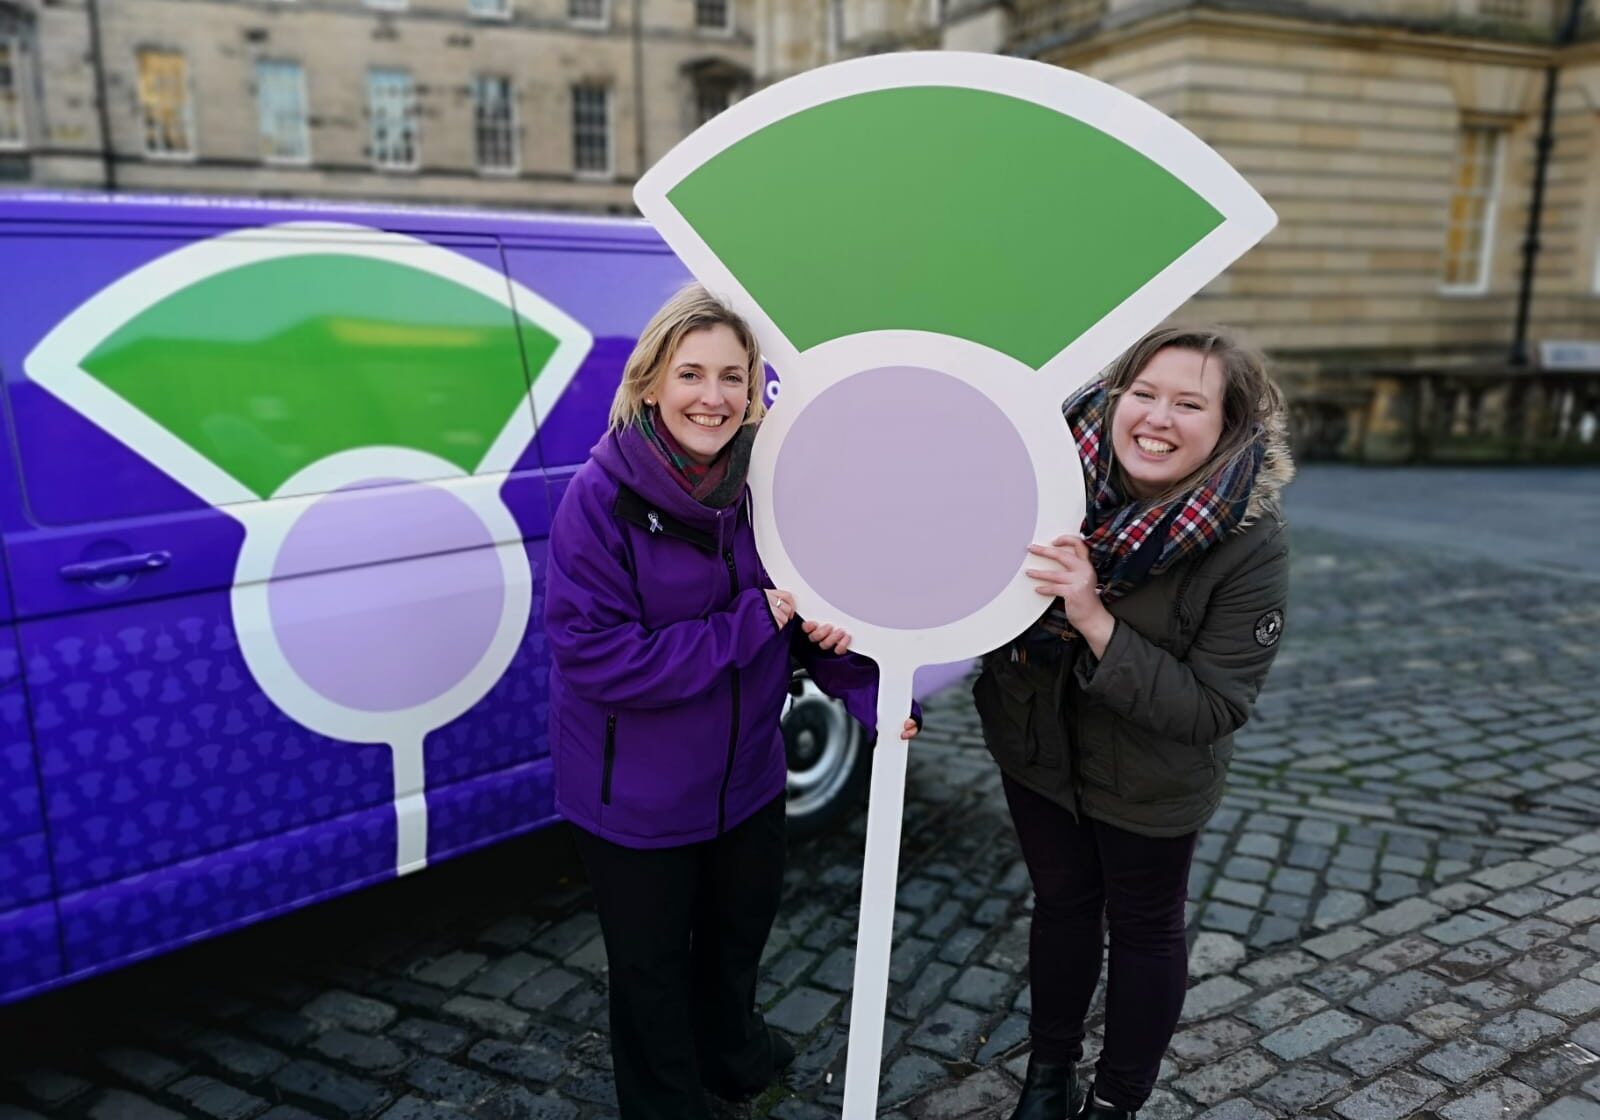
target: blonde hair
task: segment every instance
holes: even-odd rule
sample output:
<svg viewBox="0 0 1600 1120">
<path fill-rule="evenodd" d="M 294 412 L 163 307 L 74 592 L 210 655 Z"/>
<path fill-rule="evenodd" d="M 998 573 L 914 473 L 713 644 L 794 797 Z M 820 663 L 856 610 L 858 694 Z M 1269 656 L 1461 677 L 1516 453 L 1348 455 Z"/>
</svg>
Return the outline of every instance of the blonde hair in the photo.
<svg viewBox="0 0 1600 1120">
<path fill-rule="evenodd" d="M 623 376 L 615 394 L 610 411 L 610 429 L 619 432 L 637 421 L 647 408 L 644 399 L 658 387 L 683 339 L 692 332 L 722 325 L 731 328 L 743 346 L 747 356 L 748 396 L 743 425 L 759 422 L 765 414 L 763 364 L 758 342 L 746 321 L 721 300 L 709 293 L 700 283 L 686 284 L 655 313 L 641 333 L 625 366 Z"/>
<path fill-rule="evenodd" d="M 1268 374 L 1262 354 L 1222 326 L 1164 326 L 1149 332 L 1120 357 L 1106 375 L 1108 433 L 1120 399 L 1156 354 L 1170 347 L 1198 353 L 1202 359 L 1216 358 L 1223 374 L 1223 422 L 1216 448 L 1195 471 L 1149 501 L 1154 505 L 1193 488 L 1203 480 L 1248 455 L 1263 430 L 1270 445 L 1273 436 L 1282 433 L 1285 422 L 1285 401 L 1281 390 Z M 1122 477 L 1120 465 L 1113 463 L 1121 490 L 1127 492 L 1126 479 Z"/>
</svg>

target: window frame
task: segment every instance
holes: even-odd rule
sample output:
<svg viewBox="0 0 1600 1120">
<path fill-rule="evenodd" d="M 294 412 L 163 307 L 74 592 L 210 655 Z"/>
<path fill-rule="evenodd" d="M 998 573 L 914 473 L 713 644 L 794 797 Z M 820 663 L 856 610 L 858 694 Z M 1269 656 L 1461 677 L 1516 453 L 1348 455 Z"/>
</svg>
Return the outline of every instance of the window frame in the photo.
<svg viewBox="0 0 1600 1120">
<path fill-rule="evenodd" d="M 509 22 L 513 17 L 514 0 L 466 0 L 467 13 L 471 18 L 491 22 Z M 497 6 L 492 10 L 482 10 L 480 4 L 491 3 Z"/>
<path fill-rule="evenodd" d="M 472 85 L 474 162 L 477 173 L 493 177 L 518 177 L 521 173 L 518 101 L 515 80 L 510 73 L 474 72 Z M 483 101 L 480 96 L 484 82 L 490 80 L 504 82 L 506 98 L 505 140 L 510 159 L 506 166 L 489 165 L 483 162 L 483 148 L 484 123 L 482 117 Z"/>
<path fill-rule="evenodd" d="M 145 159 L 168 162 L 192 162 L 197 159 L 199 150 L 193 94 L 192 75 L 186 52 L 179 48 L 148 45 L 135 47 L 136 75 L 136 91 L 140 116 L 142 153 Z M 176 84 L 180 87 L 181 100 L 179 105 L 186 149 L 152 149 L 150 106 L 146 99 L 145 57 L 158 55 L 177 59 L 181 65 L 180 79 Z"/>
<path fill-rule="evenodd" d="M 24 98 L 25 80 L 23 65 L 23 40 L 20 30 L 0 31 L 0 47 L 9 49 L 9 72 L 12 82 L 10 89 L 11 103 L 14 113 L 15 133 L 9 136 L 0 131 L 0 151 L 22 151 L 28 148 L 28 131 L 27 108 Z M 6 119 L 0 114 L 0 120 Z"/>
<path fill-rule="evenodd" d="M 586 0 L 567 0 L 567 9 L 568 21 L 572 26 L 587 29 L 608 29 L 611 25 L 611 5 L 610 0 L 593 0 L 599 5 L 600 13 L 598 17 L 588 17 L 574 14 L 574 8 Z"/>
<path fill-rule="evenodd" d="M 256 59 L 257 108 L 263 163 L 275 166 L 309 166 L 313 161 L 313 157 L 309 125 L 310 107 L 308 82 L 304 64 L 298 60 L 278 57 L 261 57 Z M 263 79 L 263 67 L 292 67 L 297 76 L 299 155 L 287 156 L 265 151 L 269 135 L 266 129 L 266 103 L 263 94 L 267 87 Z"/>
<path fill-rule="evenodd" d="M 1450 297 L 1467 297 L 1488 294 L 1493 257 L 1495 232 L 1503 187 L 1505 158 L 1509 129 L 1493 123 L 1466 121 L 1457 129 L 1457 148 L 1445 217 L 1445 243 L 1442 253 L 1442 273 L 1438 289 L 1440 295 Z M 1449 281 L 1452 251 L 1450 243 L 1454 228 L 1453 212 L 1458 198 L 1465 154 L 1465 138 L 1470 133 L 1490 138 L 1493 147 L 1488 160 L 1488 186 L 1478 196 L 1484 200 L 1478 231 L 1479 244 L 1476 276 L 1469 282 Z"/>
<path fill-rule="evenodd" d="M 692 88 L 693 100 L 691 118 L 691 128 L 699 127 L 732 107 L 738 101 L 735 88 L 731 83 L 719 81 L 707 81 L 702 79 L 694 82 Z M 704 100 L 707 94 L 721 94 L 723 101 L 722 107 L 715 112 L 708 115 L 704 113 L 705 104 Z"/>
<path fill-rule="evenodd" d="M 419 171 L 421 163 L 420 131 L 416 82 L 412 71 L 406 67 L 374 66 L 366 70 L 368 129 L 371 163 L 374 170 L 381 172 L 405 173 Z M 411 162 L 405 163 L 381 160 L 377 132 L 379 117 L 374 79 L 379 75 L 404 76 L 406 97 L 402 104 L 402 120 L 410 131 Z"/>
<path fill-rule="evenodd" d="M 571 106 L 572 164 L 575 178 L 588 181 L 611 181 L 616 177 L 615 135 L 613 105 L 613 86 L 598 82 L 577 82 L 568 87 Z M 580 141 L 578 92 L 585 91 L 597 91 L 602 95 L 604 116 L 604 143 L 606 164 L 604 170 L 581 167 L 579 157 Z"/>
<path fill-rule="evenodd" d="M 702 7 L 709 0 L 694 0 L 694 29 L 699 33 L 717 35 L 731 35 L 735 28 L 735 9 L 734 0 L 710 0 L 710 2 L 719 2 L 723 5 L 724 22 L 719 24 L 702 23 L 700 18 Z"/>
</svg>

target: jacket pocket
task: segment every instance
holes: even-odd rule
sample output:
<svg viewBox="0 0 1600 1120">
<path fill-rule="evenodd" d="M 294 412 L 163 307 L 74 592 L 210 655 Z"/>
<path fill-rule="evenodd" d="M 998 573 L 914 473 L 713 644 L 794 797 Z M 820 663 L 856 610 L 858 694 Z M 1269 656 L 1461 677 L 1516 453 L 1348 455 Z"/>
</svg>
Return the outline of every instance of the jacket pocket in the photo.
<svg viewBox="0 0 1600 1120">
<path fill-rule="evenodd" d="M 1113 792 L 1118 792 L 1116 751 L 1112 741 L 1104 728 L 1096 727 L 1091 720 L 1081 720 L 1077 730 L 1078 748 L 1076 758 L 1080 778 L 1085 784 Z"/>
<path fill-rule="evenodd" d="M 600 794 L 601 805 L 609 805 L 611 800 L 616 748 L 616 731 L 617 717 L 615 713 L 607 714 L 604 744 Z"/>
<path fill-rule="evenodd" d="M 1152 802 L 1194 797 L 1206 793 L 1217 780 L 1212 747 L 1180 743 L 1145 735 L 1124 725 L 1115 729 L 1117 793 L 1130 802 Z"/>
<path fill-rule="evenodd" d="M 1028 672 L 1001 653 L 989 656 L 972 691 L 987 747 L 1003 769 L 1014 771 L 1025 768 L 1060 769 L 1065 757 L 1065 730 L 1055 709 L 1053 681 Z"/>
</svg>

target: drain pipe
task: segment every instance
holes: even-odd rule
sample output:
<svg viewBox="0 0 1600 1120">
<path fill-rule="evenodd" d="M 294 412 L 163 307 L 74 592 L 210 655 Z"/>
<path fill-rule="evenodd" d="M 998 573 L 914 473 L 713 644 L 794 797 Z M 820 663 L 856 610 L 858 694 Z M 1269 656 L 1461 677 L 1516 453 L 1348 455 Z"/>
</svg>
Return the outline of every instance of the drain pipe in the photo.
<svg viewBox="0 0 1600 1120">
<path fill-rule="evenodd" d="M 110 129 L 110 118 L 107 82 L 102 44 L 100 10 L 100 0 L 87 0 L 87 11 L 90 46 L 98 111 L 98 123 L 100 134 L 100 151 L 105 189 L 109 193 L 118 190 L 113 142 Z"/>
<path fill-rule="evenodd" d="M 644 86 L 643 6 L 641 0 L 632 0 L 632 45 L 634 80 L 635 150 L 635 180 L 647 171 L 647 148 L 645 115 L 647 102 Z"/>
<path fill-rule="evenodd" d="M 1536 165 L 1526 233 L 1522 248 L 1523 256 L 1514 333 L 1508 358 L 1511 365 L 1521 367 L 1529 365 L 1527 333 L 1536 260 L 1540 247 L 1539 237 L 1549 160 L 1554 146 L 1553 125 L 1559 73 L 1557 61 L 1553 58 L 1547 68 L 1540 131 L 1536 144 Z M 1570 0 L 1567 16 L 1554 44 L 1555 53 L 1575 42 L 1581 22 L 1583 0 Z"/>
</svg>

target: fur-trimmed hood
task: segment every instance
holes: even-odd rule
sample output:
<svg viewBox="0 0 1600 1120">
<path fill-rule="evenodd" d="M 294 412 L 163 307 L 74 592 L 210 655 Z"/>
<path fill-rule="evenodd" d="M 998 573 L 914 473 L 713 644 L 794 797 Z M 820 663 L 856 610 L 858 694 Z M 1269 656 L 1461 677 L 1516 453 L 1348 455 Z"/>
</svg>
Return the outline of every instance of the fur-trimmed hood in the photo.
<svg viewBox="0 0 1600 1120">
<path fill-rule="evenodd" d="M 1267 422 L 1264 433 L 1265 453 L 1244 516 L 1235 531 L 1244 531 L 1264 514 L 1282 519 L 1282 492 L 1294 477 L 1296 468 L 1292 458 L 1287 435 L 1287 417 L 1280 411 Z"/>
</svg>

